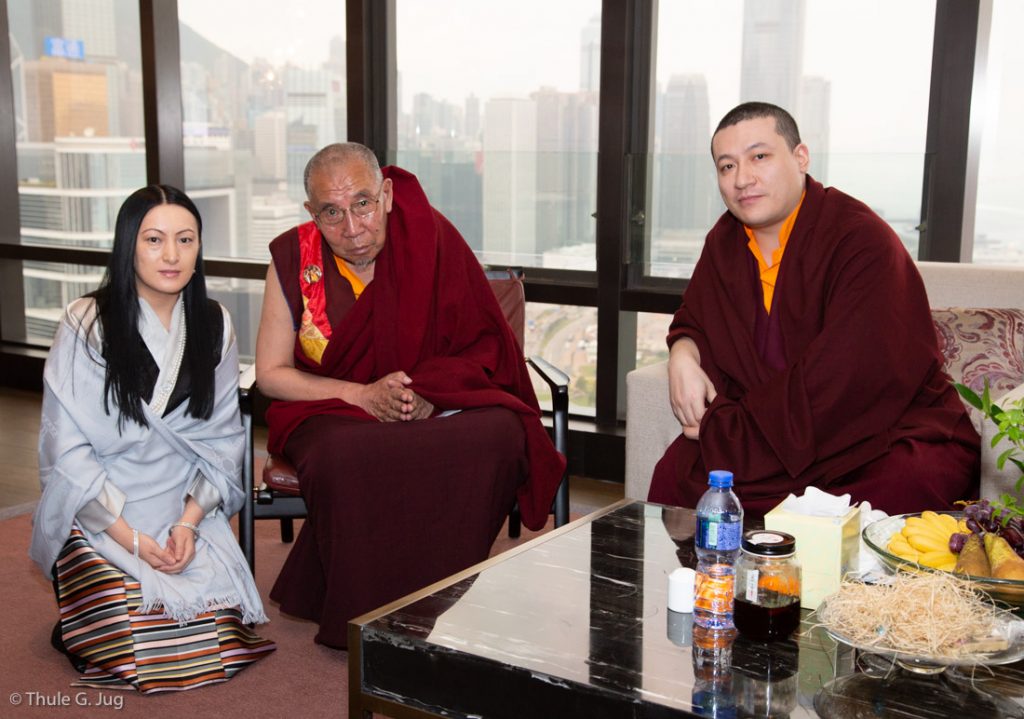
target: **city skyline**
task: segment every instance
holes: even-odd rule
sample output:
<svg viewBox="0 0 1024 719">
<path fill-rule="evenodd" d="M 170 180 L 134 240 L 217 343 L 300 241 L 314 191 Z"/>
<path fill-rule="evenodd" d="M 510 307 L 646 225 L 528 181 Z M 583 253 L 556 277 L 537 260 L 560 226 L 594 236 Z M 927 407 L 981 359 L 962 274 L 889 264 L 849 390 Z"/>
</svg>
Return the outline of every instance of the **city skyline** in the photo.
<svg viewBox="0 0 1024 719">
<path fill-rule="evenodd" d="M 520 96 L 483 97 L 474 92 L 454 103 L 413 87 L 399 58 L 399 85 L 410 87 L 411 105 L 399 108 L 399 152 L 410 155 L 402 164 L 418 173 L 434 203 L 449 215 L 486 263 L 594 269 L 594 223 L 600 42 L 598 17 L 584 18 L 564 48 L 573 61 L 565 63 L 563 88 L 547 77 Z M 316 148 L 343 136 L 345 68 L 343 44 L 333 35 L 327 42 L 327 59 L 305 68 L 254 57 L 251 64 L 220 47 L 218 34 L 208 37 L 192 27 L 183 11 L 181 33 L 186 188 L 201 207 L 211 251 L 266 259 L 266 243 L 282 230 L 302 220 L 301 167 Z M 708 121 L 707 94 L 675 106 L 663 99 L 678 78 L 670 77 L 659 87 L 653 145 L 662 149 L 663 163 L 655 172 L 653 192 L 662 208 L 676 205 L 694 182 L 702 191 L 666 224 L 671 233 L 692 227 L 670 242 L 664 262 L 651 261 L 650 268 L 668 267 L 673 275 L 688 273 L 717 198 L 704 163 Z M 592 309 L 532 307 L 529 337 L 534 349 L 565 367 L 574 379 L 573 406 L 582 411 L 593 404 L 593 379 L 596 356 L 596 316 Z M 242 345 L 252 345 L 259 302 L 251 287 L 213 282 L 211 292 L 231 309 Z M 65 275 L 62 297 L 36 318 L 53 320 L 69 294 L 82 292 L 82 284 Z M 654 347 L 661 331 L 655 321 L 642 326 L 640 347 Z M 662 127 L 678 128 L 687 138 L 677 145 L 661 143 Z M 691 168 L 674 183 L 660 181 L 681 162 Z M 689 258 L 678 262 L 680 240 Z M 53 279 L 37 271 L 38 281 Z"/>
<path fill-rule="evenodd" d="M 193 103 L 189 102 L 190 93 L 186 90 L 183 100 L 186 122 L 186 131 L 185 140 L 187 145 L 191 142 L 195 142 L 199 144 L 211 141 L 217 122 L 214 118 L 208 117 L 205 119 L 207 135 L 202 137 L 204 120 L 198 120 L 194 122 L 191 118 L 192 113 L 188 112 L 193 108 Z M 288 181 L 291 199 L 297 203 L 301 202 L 301 195 L 296 193 L 295 189 L 297 185 L 296 178 L 300 170 L 293 166 L 289 174 Z M 553 152 L 564 152 L 569 149 L 572 152 L 592 152 L 596 153 L 596 132 L 593 132 L 594 141 L 588 146 L 573 146 L 568 149 L 564 147 L 553 147 Z M 323 130 L 323 125 L 327 123 L 321 122 L 321 129 L 318 133 L 318 137 L 307 143 L 302 149 L 303 152 L 309 153 L 313 151 L 318 142 L 321 143 L 328 141 L 326 134 Z M 434 150 L 434 147 L 429 146 L 430 138 L 426 136 L 414 138 L 410 143 L 415 149 Z M 659 97 L 669 92 L 669 89 L 662 89 L 662 86 L 670 86 L 678 76 L 673 75 L 666 78 L 659 78 Z M 244 102 L 233 102 L 226 105 L 229 117 L 236 117 L 242 114 L 238 110 Z M 196 64 L 193 60 L 185 59 L 187 53 L 183 52 L 183 64 L 185 80 L 187 84 L 189 75 L 187 68 Z M 589 30 L 593 36 L 594 18 L 592 17 L 586 24 L 581 26 L 581 35 L 585 34 Z M 291 72 L 295 74 L 309 73 L 313 71 L 302 69 L 290 69 L 286 66 L 285 68 L 278 68 L 283 73 Z M 452 146 L 448 149 L 469 151 L 470 153 L 478 149 L 471 144 L 468 146 Z M 700 148 L 702 143 L 698 142 L 694 144 L 692 151 L 693 155 L 697 157 L 697 163 L 702 152 Z M 182 32 L 183 36 L 182 43 L 183 49 L 186 44 L 186 39 L 189 33 L 188 27 L 185 23 L 182 27 Z M 654 143 L 658 150 L 668 150 L 668 145 L 659 145 L 659 139 L 655 131 Z M 229 141 L 239 146 L 244 146 L 243 138 L 237 137 L 231 137 Z M 199 126 L 195 137 L 187 132 L 187 128 L 194 125 Z M 238 62 L 239 69 L 239 73 L 245 72 L 243 70 L 249 67 L 242 62 Z M 211 48 L 216 48 L 216 44 L 198 36 L 202 42 L 208 43 Z M 707 218 L 702 216 L 695 224 L 699 226 L 706 223 Z M 414 97 L 430 97 L 429 93 L 416 93 Z M 248 112 L 253 112 L 253 104 L 249 97 Z M 276 105 L 270 105 L 270 113 L 274 112 L 274 108 L 281 108 L 280 104 Z M 198 115 L 203 117 L 206 109 L 201 106 Z M 578 77 L 582 77 L 584 74 L 583 68 L 580 67 Z M 467 103 L 475 97 L 473 94 L 464 100 Z M 399 140 L 399 151 L 409 149 L 409 147 L 402 147 Z M 336 118 L 341 114 L 336 114 L 335 121 L 336 126 L 342 125 Z M 225 128 L 230 120 L 226 117 L 223 121 Z M 453 128 L 448 128 L 453 135 L 458 131 Z M 408 117 L 410 112 L 402 112 L 403 117 Z M 522 151 L 529 152 L 529 147 L 522 147 Z M 423 147 L 416 147 L 414 142 L 419 142 Z M 266 163 L 258 162 L 259 167 L 264 167 Z M 788 103 L 782 98 L 778 99 L 784 104 Z M 280 165 L 280 162 L 269 163 L 276 166 Z M 580 52 L 579 57 L 584 57 L 586 53 Z M 420 123 L 413 123 L 416 128 L 420 127 Z M 441 105 L 450 104 L 442 101 L 443 102 L 436 103 Z M 200 62 L 199 67 L 206 65 L 205 62 Z M 531 94 L 535 95 L 539 91 L 535 89 Z M 808 124 L 804 123 L 806 135 Z M 200 70 L 201 77 L 198 81 L 202 82 L 202 70 Z M 326 66 L 328 62 L 322 62 L 321 66 Z M 671 151 L 665 154 L 675 154 L 675 151 Z M 343 65 L 338 69 L 343 73 Z M 461 110 L 456 106 L 456 114 Z M 821 175 L 826 175 L 827 173 L 820 172 Z M 765 5 L 760 5 L 756 7 L 765 7 Z M 399 118 L 399 125 L 401 125 L 401 118 Z M 340 73 L 335 77 L 341 77 Z M 825 115 L 827 115 L 827 109 L 825 109 Z M 571 75 L 574 73 L 570 72 L 567 74 Z M 221 83 L 224 84 L 234 84 L 232 83 Z M 227 65 L 231 65 L 230 61 Z M 827 137 L 827 133 L 823 136 Z"/>
<path fill-rule="evenodd" d="M 648 187 L 645 255 L 628 258 L 656 276 L 687 277 L 721 205 L 708 152 L 711 129 L 720 115 L 747 95 L 772 100 L 794 111 L 811 153 L 813 175 L 864 200 L 890 222 L 913 253 L 917 249 L 934 3 L 916 0 L 892 11 L 903 48 L 916 48 L 890 81 L 869 87 L 841 63 L 861 28 L 844 7 L 826 14 L 817 0 L 724 0 L 713 8 L 701 2 L 659 3 Z M 429 11 L 436 4 L 397 2 L 398 141 L 393 160 L 418 175 L 433 203 L 453 221 L 484 263 L 594 270 L 600 59 L 600 3 L 594 0 L 551 7 L 541 23 L 521 6 L 487 21 L 503 28 L 486 43 L 460 45 L 454 53 L 429 40 L 477 22 L 478 4 L 447 3 L 445 14 Z M 271 28 L 248 33 L 245 47 L 225 13 L 242 5 L 218 4 L 216 13 L 195 0 L 179 0 L 186 187 L 203 214 L 208 255 L 266 260 L 268 240 L 306 218 L 301 170 L 316 148 L 345 137 L 347 119 L 344 14 L 339 3 L 294 3 Z M 145 181 L 140 52 L 131 32 L 115 32 L 139 24 L 134 4 L 109 0 L 9 0 L 23 242 L 108 247 L 119 200 Z M 95 271 L 25 261 L 26 308 L 32 336 L 45 338 L 64 305 L 95 280 Z M 975 256 L 1024 261 L 1024 246 L 1011 240 L 1020 215 L 1002 186 L 978 207 L 979 228 Z M 258 283 L 217 279 L 214 292 L 238 317 L 239 337 L 250 343 L 258 321 Z M 574 333 L 559 335 L 578 376 L 592 359 L 595 321 L 588 309 L 573 320 Z M 1008 90 L 1014 76 L 994 61 L 992 79 L 1010 99 L 1010 116 L 1020 115 L 1022 99 Z M 1005 122 L 983 138 L 987 153 L 1003 153 L 1011 135 Z M 290 38 L 292 20 L 309 29 L 300 45 L 269 45 L 260 33 Z M 866 78 L 892 59 L 869 53 L 855 63 Z M 514 52 L 532 26 L 530 53 Z M 1019 57 L 1019 49 L 994 43 L 1001 56 Z M 646 336 L 638 343 L 649 355 L 658 344 Z M 861 98 L 860 115 L 851 112 L 852 98 Z M 846 32 L 822 31 L 846 22 Z"/>
</svg>

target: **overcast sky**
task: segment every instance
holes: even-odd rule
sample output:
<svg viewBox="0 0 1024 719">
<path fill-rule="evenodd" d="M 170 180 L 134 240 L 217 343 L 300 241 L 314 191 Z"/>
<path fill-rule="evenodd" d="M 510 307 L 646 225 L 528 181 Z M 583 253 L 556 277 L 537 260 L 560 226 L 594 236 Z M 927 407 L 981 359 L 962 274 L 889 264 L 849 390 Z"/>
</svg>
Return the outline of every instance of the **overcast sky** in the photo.
<svg viewBox="0 0 1024 719">
<path fill-rule="evenodd" d="M 565 90 L 578 90 L 580 35 L 588 19 L 600 13 L 600 0 L 518 0 L 512 4 L 477 0 L 397 0 L 398 61 L 407 100 L 415 92 L 424 92 L 459 103 L 473 91 L 479 98 L 507 94 L 524 96 L 542 84 Z M 259 56 L 278 63 L 288 60 L 300 65 L 317 66 L 326 58 L 330 37 L 344 34 L 344 0 L 303 0 L 299 2 L 258 2 L 251 0 L 179 0 L 179 15 L 191 28 L 248 62 Z M 239 18 L 273 16 L 273 22 L 260 23 L 240 22 Z"/>
</svg>

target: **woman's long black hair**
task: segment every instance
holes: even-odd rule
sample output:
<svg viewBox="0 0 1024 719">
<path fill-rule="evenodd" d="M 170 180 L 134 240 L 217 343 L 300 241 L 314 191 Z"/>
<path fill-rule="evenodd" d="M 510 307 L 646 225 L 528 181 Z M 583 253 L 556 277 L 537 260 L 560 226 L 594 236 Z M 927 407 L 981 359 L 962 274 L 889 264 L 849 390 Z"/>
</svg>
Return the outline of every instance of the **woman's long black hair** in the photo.
<svg viewBox="0 0 1024 719">
<path fill-rule="evenodd" d="M 191 388 L 187 411 L 193 417 L 206 419 L 212 415 L 215 394 L 214 375 L 219 348 L 214 346 L 213 327 L 206 291 L 202 251 L 202 221 L 196 205 L 184 192 L 168 185 L 151 185 L 133 192 L 122 204 L 116 219 L 113 248 L 105 275 L 98 289 L 88 295 L 96 299 L 97 313 L 103 332 L 102 355 L 106 363 L 104 390 L 104 409 L 109 416 L 111 398 L 118 409 L 118 430 L 122 429 L 127 418 L 144 427 L 148 426 L 143 410 L 143 400 L 148 395 L 144 371 L 140 370 L 148 361 L 146 348 L 138 328 L 140 310 L 135 266 L 137 238 L 144 217 L 155 207 L 165 204 L 180 205 L 195 217 L 200 241 L 194 274 L 182 291 L 187 337 L 181 370 L 190 372 Z"/>
</svg>

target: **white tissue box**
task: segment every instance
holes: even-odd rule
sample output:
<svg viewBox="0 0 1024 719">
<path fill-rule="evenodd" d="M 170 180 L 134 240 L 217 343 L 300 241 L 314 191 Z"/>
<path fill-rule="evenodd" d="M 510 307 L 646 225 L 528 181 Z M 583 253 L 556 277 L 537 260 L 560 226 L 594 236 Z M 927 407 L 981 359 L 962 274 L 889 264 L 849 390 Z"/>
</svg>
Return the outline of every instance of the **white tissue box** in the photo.
<svg viewBox="0 0 1024 719">
<path fill-rule="evenodd" d="M 783 509 L 780 504 L 766 514 L 763 521 L 766 529 L 790 533 L 796 540 L 796 558 L 801 567 L 801 604 L 803 608 L 816 609 L 822 600 L 839 589 L 840 582 L 845 573 L 857 570 L 859 557 L 860 511 L 858 506 L 852 507 L 844 516 L 838 517 L 815 516 L 795 513 Z"/>
</svg>

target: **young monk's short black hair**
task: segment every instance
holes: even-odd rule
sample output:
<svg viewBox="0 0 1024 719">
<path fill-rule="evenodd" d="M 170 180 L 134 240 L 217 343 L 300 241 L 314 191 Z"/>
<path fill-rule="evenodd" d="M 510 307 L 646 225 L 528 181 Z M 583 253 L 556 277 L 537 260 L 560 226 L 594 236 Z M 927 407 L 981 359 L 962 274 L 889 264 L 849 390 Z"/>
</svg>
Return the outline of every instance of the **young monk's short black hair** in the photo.
<svg viewBox="0 0 1024 719">
<path fill-rule="evenodd" d="M 795 149 L 801 142 L 798 126 L 793 117 L 784 109 L 771 103 L 754 101 L 743 103 L 735 107 L 726 114 L 719 123 L 712 137 L 712 142 L 715 135 L 722 130 L 744 121 L 767 117 L 775 119 L 777 133 L 784 138 L 790 150 Z"/>
</svg>

